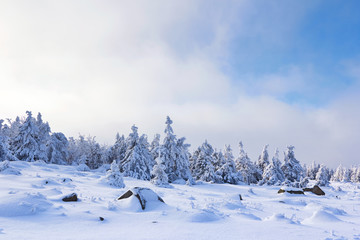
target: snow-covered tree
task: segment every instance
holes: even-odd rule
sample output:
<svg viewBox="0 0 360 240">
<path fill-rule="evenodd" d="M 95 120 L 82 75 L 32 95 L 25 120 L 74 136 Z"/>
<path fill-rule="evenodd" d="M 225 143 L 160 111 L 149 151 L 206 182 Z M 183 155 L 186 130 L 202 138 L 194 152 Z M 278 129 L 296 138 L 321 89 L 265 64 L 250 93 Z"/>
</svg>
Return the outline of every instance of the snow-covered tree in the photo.
<svg viewBox="0 0 360 240">
<path fill-rule="evenodd" d="M 147 139 L 145 135 L 139 136 L 137 130 L 138 128 L 134 125 L 132 128 L 132 134 L 131 132 L 126 140 L 127 149 L 124 158 L 121 163 L 121 169 L 124 175 L 127 176 L 143 180 L 151 180 L 150 173 L 152 168 L 152 164 L 153 160 L 152 156 L 148 149 Z"/>
<path fill-rule="evenodd" d="M 239 145 L 240 151 L 239 157 L 235 160 L 236 167 L 243 182 L 249 184 L 253 183 L 257 183 L 261 177 L 260 173 L 256 166 L 251 161 L 247 154 L 244 150 L 243 143 L 240 141 Z"/>
<path fill-rule="evenodd" d="M 13 161 L 17 160 L 13 155 L 10 149 L 9 142 L 9 138 L 6 133 L 7 125 L 5 125 L 5 131 L 4 129 L 3 120 L 0 120 L 0 161 L 3 161 L 8 160 Z"/>
<path fill-rule="evenodd" d="M 227 183 L 234 184 L 238 183 L 241 179 L 239 179 L 239 175 L 236 169 L 234 158 L 230 145 L 226 145 L 225 147 L 224 156 L 224 163 L 216 172 L 217 175 L 220 175 L 222 182 Z"/>
<path fill-rule="evenodd" d="M 260 155 L 258 160 L 256 164 L 261 173 L 263 173 L 265 169 L 269 164 L 270 163 L 269 160 L 269 156 L 268 151 L 267 149 L 269 145 L 267 144 L 266 144 L 263 149 L 261 155 Z"/>
<path fill-rule="evenodd" d="M 350 182 L 351 180 L 351 173 L 350 169 L 346 168 L 344 168 L 343 175 L 343 177 L 341 181 L 344 182 Z"/>
<path fill-rule="evenodd" d="M 156 134 L 153 140 L 150 145 L 150 151 L 154 159 L 157 159 L 159 154 L 160 142 L 160 134 Z"/>
<path fill-rule="evenodd" d="M 114 160 L 111 165 L 110 168 L 110 170 L 108 170 L 106 175 L 106 179 L 109 185 L 120 188 L 124 188 L 125 186 L 122 175 L 119 168 L 118 163 L 117 165 L 116 160 Z"/>
<path fill-rule="evenodd" d="M 263 184 L 270 185 L 279 185 L 285 180 L 284 175 L 281 169 L 279 157 L 279 152 L 276 148 L 274 156 L 271 161 L 270 163 L 265 169 L 262 176 L 262 180 L 259 183 L 259 185 L 265 185 Z"/>
<path fill-rule="evenodd" d="M 39 140 L 39 129 L 34 118 L 32 117 L 32 113 L 29 111 L 27 111 L 27 117 L 24 123 L 20 126 L 18 135 L 15 138 L 12 143 L 12 147 L 14 151 L 16 157 L 20 160 L 25 161 L 32 162 L 36 160 L 45 160 L 39 157 L 46 156 L 46 151 L 45 154 L 42 152 L 47 150 L 40 148 L 41 143 Z"/>
<path fill-rule="evenodd" d="M 60 164 L 67 164 L 67 160 L 69 155 L 68 149 L 68 145 L 69 145 L 68 141 L 64 134 L 59 132 L 60 133 L 53 133 L 50 137 L 47 150 L 47 159 L 49 163 Z"/>
<path fill-rule="evenodd" d="M 152 177 L 151 182 L 155 185 L 162 187 L 166 187 L 170 185 L 169 184 L 168 177 L 165 171 L 166 166 L 165 163 L 165 159 L 161 156 L 164 156 L 160 153 L 158 153 L 158 157 L 155 160 L 155 164 L 153 168 L 151 173 Z"/>
<path fill-rule="evenodd" d="M 115 159 L 117 163 L 119 163 L 124 159 L 127 147 L 124 135 L 119 136 L 121 135 L 118 133 L 117 132 L 115 144 L 112 146 L 110 148 L 108 152 L 108 158 L 107 163 L 111 162 Z"/>
<path fill-rule="evenodd" d="M 214 151 L 211 145 L 206 141 L 205 141 L 199 149 L 198 155 L 196 160 L 194 163 L 193 170 L 194 168 L 193 177 L 197 180 L 199 180 L 207 182 L 216 182 L 217 177 L 215 173 L 215 169 L 214 169 L 212 156 Z"/>
<path fill-rule="evenodd" d="M 352 171 L 351 176 L 351 180 L 353 183 L 357 183 L 360 182 L 360 168 L 359 166 L 357 167 L 353 167 L 351 173 Z"/>
<path fill-rule="evenodd" d="M 337 168 L 333 175 L 332 174 L 331 181 L 335 181 L 338 182 L 342 181 L 344 172 L 344 169 L 341 164 L 337 167 Z"/>
<path fill-rule="evenodd" d="M 284 162 L 281 168 L 284 174 L 285 178 L 291 182 L 299 182 L 302 176 L 303 178 L 304 176 L 304 171 L 300 163 L 295 157 L 294 150 L 295 146 L 288 146 L 286 151 L 284 154 Z"/>
<path fill-rule="evenodd" d="M 177 139 L 172 129 L 171 124 L 173 123 L 169 116 L 166 120 L 165 136 L 163 142 L 163 144 L 159 146 L 161 154 L 166 166 L 165 171 L 168 174 L 169 182 L 173 182 L 179 179 L 182 179 L 186 181 L 192 181 L 192 178 L 189 167 L 190 163 L 189 162 L 189 154 L 188 149 L 190 145 L 184 143 L 185 138 Z"/>
<path fill-rule="evenodd" d="M 315 180 L 317 172 L 319 171 L 320 165 L 315 163 L 315 161 L 313 161 L 312 164 L 306 167 L 306 176 L 311 180 Z"/>
<path fill-rule="evenodd" d="M 49 125 L 48 122 L 43 122 L 41 113 L 38 113 L 37 118 L 35 123 L 37 127 L 38 131 L 37 138 L 39 145 L 39 147 L 38 158 L 46 162 L 47 162 L 48 159 L 46 158 L 48 157 L 47 153 L 48 141 L 50 140 L 50 136 L 51 130 Z"/>
<path fill-rule="evenodd" d="M 316 179 L 316 185 L 323 186 L 327 186 L 329 185 L 328 176 L 328 171 L 325 166 L 325 165 L 322 164 L 319 169 L 316 175 L 315 181 Z"/>
</svg>

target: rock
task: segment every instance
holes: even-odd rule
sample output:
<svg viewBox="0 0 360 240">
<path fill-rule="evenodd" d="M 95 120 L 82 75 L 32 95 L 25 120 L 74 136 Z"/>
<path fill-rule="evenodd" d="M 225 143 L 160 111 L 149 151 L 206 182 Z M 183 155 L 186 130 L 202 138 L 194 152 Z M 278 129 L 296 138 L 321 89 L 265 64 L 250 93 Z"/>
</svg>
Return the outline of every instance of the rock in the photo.
<svg viewBox="0 0 360 240">
<path fill-rule="evenodd" d="M 300 190 L 288 190 L 280 189 L 278 192 L 278 194 L 282 193 L 287 192 L 291 194 L 304 194 L 304 192 Z"/>
<path fill-rule="evenodd" d="M 321 188 L 318 186 L 316 185 L 312 188 L 304 188 L 303 191 L 306 192 L 308 191 L 320 196 L 321 196 L 325 195 L 325 191 L 324 193 Z"/>
<path fill-rule="evenodd" d="M 145 210 L 146 206 L 147 203 L 152 202 L 156 202 L 156 201 L 164 203 L 164 200 L 153 191 L 151 189 L 147 188 L 144 188 L 136 187 L 129 190 L 117 199 L 119 200 L 126 199 L 131 197 L 135 197 L 138 199 L 141 206 L 142 210 Z"/>
<path fill-rule="evenodd" d="M 104 221 L 104 218 L 103 217 L 99 217 L 100 222 L 101 221 Z"/>
<path fill-rule="evenodd" d="M 74 202 L 78 201 L 77 194 L 75 193 L 71 193 L 73 194 L 70 194 L 62 198 L 63 201 L 66 202 L 70 202 L 74 201 Z"/>
</svg>

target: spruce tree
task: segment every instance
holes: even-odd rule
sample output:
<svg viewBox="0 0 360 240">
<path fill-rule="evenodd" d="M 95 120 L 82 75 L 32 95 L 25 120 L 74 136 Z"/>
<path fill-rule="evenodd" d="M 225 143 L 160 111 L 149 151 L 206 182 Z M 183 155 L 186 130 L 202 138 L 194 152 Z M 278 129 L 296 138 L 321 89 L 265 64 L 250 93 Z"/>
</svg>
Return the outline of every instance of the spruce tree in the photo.
<svg viewBox="0 0 360 240">
<path fill-rule="evenodd" d="M 240 141 L 239 145 L 240 151 L 239 157 L 235 160 L 236 168 L 239 173 L 239 175 L 243 182 L 247 184 L 251 184 L 252 183 L 254 184 L 258 182 L 260 173 L 258 169 L 256 167 L 251 161 L 247 154 L 244 150 L 243 143 Z"/>
<path fill-rule="evenodd" d="M 199 149 L 200 150 L 195 163 L 194 169 L 194 173 L 193 177 L 197 180 L 199 180 L 207 182 L 212 182 L 212 183 L 216 182 L 216 177 L 217 179 L 214 169 L 212 156 L 214 151 L 211 145 L 206 141 L 205 141 Z"/>
<path fill-rule="evenodd" d="M 110 166 L 110 170 L 108 170 L 106 175 L 106 179 L 109 185 L 119 188 L 124 188 L 125 186 L 122 175 L 118 165 L 114 159 Z"/>
<path fill-rule="evenodd" d="M 121 165 L 121 169 L 124 175 L 127 176 L 143 180 L 151 180 L 150 173 L 152 167 L 151 162 L 152 164 L 152 156 L 148 149 L 146 138 L 145 136 L 139 137 L 137 130 L 138 128 L 134 125 L 132 128 L 132 132 L 126 140 L 127 149 L 125 155 L 124 159 L 122 161 Z"/>
<path fill-rule="evenodd" d="M 235 184 L 237 183 L 242 179 L 239 179 L 239 175 L 236 169 L 234 158 L 230 145 L 226 145 L 225 147 L 224 156 L 224 160 L 225 162 L 218 171 L 221 175 L 222 181 L 225 183 Z"/>
<path fill-rule="evenodd" d="M 325 166 L 325 165 L 322 164 L 319 169 L 317 173 L 315 178 L 316 182 L 316 185 L 321 186 L 327 186 L 329 185 L 328 176 L 328 172 Z"/>
<path fill-rule="evenodd" d="M 164 156 L 160 153 L 157 153 L 158 157 L 155 160 L 155 164 L 151 173 L 152 177 L 151 181 L 154 185 L 162 187 L 167 187 L 169 186 L 168 177 L 165 171 L 166 166 L 165 161 L 165 159 L 161 156 Z"/>
<path fill-rule="evenodd" d="M 302 177 L 304 177 L 304 171 L 300 163 L 295 157 L 294 150 L 295 146 L 288 146 L 286 151 L 284 154 L 284 162 L 281 168 L 284 174 L 285 178 L 291 182 L 299 182 Z"/>
<path fill-rule="evenodd" d="M 268 151 L 267 149 L 269 145 L 267 143 L 264 147 L 262 152 L 258 159 L 257 164 L 258 169 L 260 169 L 261 174 L 263 173 L 265 169 L 269 164 L 270 163 L 269 160 L 269 156 Z"/>
<path fill-rule="evenodd" d="M 47 159 L 49 163 L 60 164 L 64 165 L 67 164 L 67 160 L 69 155 L 68 148 L 69 143 L 67 139 L 63 133 L 53 133 L 50 137 L 47 150 Z"/>
</svg>

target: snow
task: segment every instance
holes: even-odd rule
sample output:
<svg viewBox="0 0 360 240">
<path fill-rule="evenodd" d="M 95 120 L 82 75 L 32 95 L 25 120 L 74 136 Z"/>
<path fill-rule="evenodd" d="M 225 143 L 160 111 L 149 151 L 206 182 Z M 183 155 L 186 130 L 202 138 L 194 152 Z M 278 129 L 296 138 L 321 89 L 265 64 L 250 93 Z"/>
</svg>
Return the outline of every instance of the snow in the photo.
<svg viewBox="0 0 360 240">
<path fill-rule="evenodd" d="M 200 239 L 360 239 L 360 185 L 352 183 L 330 182 L 329 187 L 322 187 L 326 195 L 321 197 L 306 191 L 305 195 L 277 194 L 279 187 L 270 186 L 216 184 L 205 183 L 196 185 L 171 184 L 172 188 L 162 188 L 145 181 L 124 176 L 125 188 L 115 188 L 101 181 L 106 174 L 103 170 L 78 171 L 76 166 L 45 164 L 41 162 L 17 162 L 9 162 L 9 168 L 19 171 L 22 175 L 12 175 L 0 173 L 0 239 Z M 127 191 L 136 187 L 149 188 L 162 198 L 165 203 L 157 203 L 142 211 L 138 198 L 132 197 L 120 201 L 116 199 Z M 62 197 L 73 192 L 78 195 L 79 202 L 62 202 Z M 149 198 L 155 198 L 150 194 Z M 101 222 L 100 217 L 105 218 Z"/>
</svg>

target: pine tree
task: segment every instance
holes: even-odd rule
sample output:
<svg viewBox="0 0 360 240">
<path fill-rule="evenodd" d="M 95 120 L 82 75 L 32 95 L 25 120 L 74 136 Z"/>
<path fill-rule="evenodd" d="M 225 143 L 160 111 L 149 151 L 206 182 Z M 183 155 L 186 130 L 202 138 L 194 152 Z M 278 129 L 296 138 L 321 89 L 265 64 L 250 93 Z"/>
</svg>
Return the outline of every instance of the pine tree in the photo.
<svg viewBox="0 0 360 240">
<path fill-rule="evenodd" d="M 256 167 L 251 161 L 247 154 L 244 150 L 243 145 L 244 144 L 240 141 L 239 145 L 240 151 L 239 157 L 235 160 L 236 167 L 243 182 L 250 185 L 252 183 L 256 184 L 259 180 L 258 174 L 259 176 L 260 174 L 259 170 Z"/>
<path fill-rule="evenodd" d="M 158 157 L 155 160 L 155 164 L 151 173 L 152 177 L 151 182 L 155 185 L 162 187 L 167 187 L 169 186 L 168 177 L 165 171 L 166 166 L 165 163 L 165 159 L 161 156 L 164 156 L 160 153 L 157 153 Z"/>
<path fill-rule="evenodd" d="M 265 169 L 263 173 L 262 179 L 259 183 L 259 185 L 265 185 L 263 184 L 270 185 L 279 185 L 285 180 L 284 175 L 282 171 L 280 166 L 279 153 L 278 149 L 276 149 L 275 152 L 274 156 L 271 161 L 270 163 Z"/>
<path fill-rule="evenodd" d="M 316 179 L 316 185 L 321 186 L 327 186 L 329 185 L 328 176 L 328 172 L 325 166 L 325 165 L 322 164 L 319 169 L 316 175 L 315 181 Z"/>
<path fill-rule="evenodd" d="M 114 160 L 111 165 L 110 168 L 110 170 L 108 170 L 106 175 L 106 179 L 109 185 L 120 188 L 124 188 L 125 186 L 122 175 L 119 168 L 118 163 L 117 165 L 116 160 Z"/>
<path fill-rule="evenodd" d="M 333 175 L 332 174 L 331 181 L 335 181 L 338 182 L 342 181 L 343 177 L 344 170 L 341 164 L 337 167 L 337 168 Z"/>
<path fill-rule="evenodd" d="M 320 165 L 315 163 L 315 160 L 311 165 L 306 168 L 306 176 L 311 180 L 315 180 L 317 172 L 319 171 Z"/>
<path fill-rule="evenodd" d="M 218 174 L 219 172 L 222 180 L 222 182 L 227 183 L 234 184 L 238 183 L 241 179 L 239 179 L 239 175 L 236 169 L 235 163 L 234 161 L 234 157 L 232 153 L 232 150 L 229 144 L 225 146 L 224 156 L 224 160 L 225 162 L 220 168 L 217 172 Z"/>
<path fill-rule="evenodd" d="M 154 159 L 157 159 L 159 154 L 160 142 L 160 134 L 156 134 L 153 140 L 150 145 L 150 151 Z"/>
<path fill-rule="evenodd" d="M 304 176 L 304 171 L 300 163 L 295 157 L 294 150 L 295 146 L 289 146 L 288 145 L 287 150 L 284 154 L 284 163 L 281 167 L 282 170 L 284 174 L 285 178 L 291 182 L 299 182 L 302 176 L 303 178 Z"/>
<path fill-rule="evenodd" d="M 152 160 L 153 162 L 152 156 L 148 149 L 148 145 L 146 137 L 144 135 L 139 138 L 137 130 L 138 128 L 134 125 L 132 128 L 132 132 L 126 140 L 127 150 L 124 158 L 121 164 L 121 168 L 125 176 L 127 176 L 143 180 L 151 180 L 150 173 L 152 167 Z"/>
<path fill-rule="evenodd" d="M 107 163 L 111 162 L 115 159 L 117 163 L 119 163 L 124 159 L 127 147 L 126 144 L 124 135 L 120 136 L 117 132 L 115 144 L 109 148 L 108 157 Z"/>
<path fill-rule="evenodd" d="M 175 136 L 171 125 L 174 122 L 167 116 L 165 132 L 165 137 L 162 144 L 159 148 L 166 165 L 165 172 L 168 174 L 169 182 L 173 182 L 179 179 L 184 179 L 182 180 L 193 182 L 189 167 L 190 163 L 189 162 L 189 154 L 188 149 L 190 145 L 184 143 L 185 138 L 176 139 L 176 134 Z"/>
<path fill-rule="evenodd" d="M 60 164 L 64 165 L 67 164 L 67 160 L 69 155 L 68 148 L 69 143 L 67 139 L 63 133 L 53 133 L 50 137 L 50 138 L 47 150 L 47 158 L 49 163 Z"/>
<path fill-rule="evenodd" d="M 269 160 L 269 155 L 267 149 L 269 145 L 267 143 L 264 147 L 262 152 L 260 156 L 259 157 L 257 164 L 258 169 L 260 169 L 261 174 L 263 173 L 265 169 L 269 164 L 270 163 Z"/>
<path fill-rule="evenodd" d="M 48 161 L 47 149 L 48 145 L 48 141 L 50 140 L 50 136 L 51 130 L 49 125 L 48 122 L 43 122 L 41 113 L 38 113 L 37 118 L 35 123 L 37 127 L 38 131 L 38 136 L 37 136 L 39 147 L 37 155 L 38 155 L 38 159 L 40 159 L 46 162 Z"/>
<path fill-rule="evenodd" d="M 214 169 L 212 156 L 214 151 L 211 145 L 206 141 L 205 141 L 200 148 L 199 154 L 196 160 L 194 168 L 194 173 L 193 177 L 197 180 L 199 180 L 207 182 L 216 182 L 216 175 Z"/>
<path fill-rule="evenodd" d="M 16 156 L 19 160 L 31 162 L 41 159 L 38 157 L 43 155 L 42 153 L 43 149 L 40 149 L 39 134 L 39 130 L 33 117 L 31 112 L 27 111 L 27 117 L 24 123 L 20 126 L 18 135 L 15 138 L 12 143 L 13 148 Z"/>
</svg>

